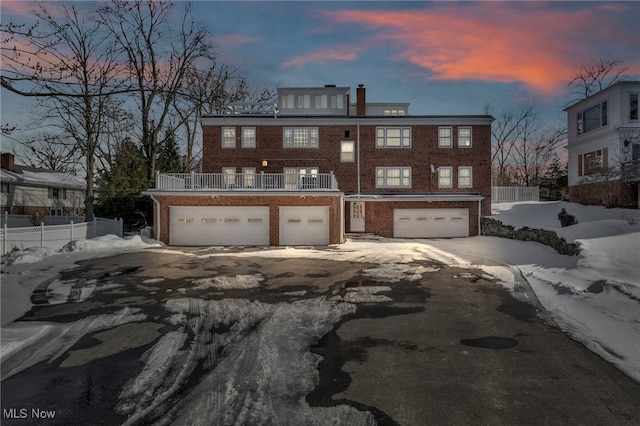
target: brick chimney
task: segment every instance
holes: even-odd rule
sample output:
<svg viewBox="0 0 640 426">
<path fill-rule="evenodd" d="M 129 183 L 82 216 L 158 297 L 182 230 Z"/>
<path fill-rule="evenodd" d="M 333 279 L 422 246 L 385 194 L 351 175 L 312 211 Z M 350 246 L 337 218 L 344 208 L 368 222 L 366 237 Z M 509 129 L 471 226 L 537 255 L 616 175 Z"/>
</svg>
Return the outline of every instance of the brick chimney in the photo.
<svg viewBox="0 0 640 426">
<path fill-rule="evenodd" d="M 14 156 L 12 153 L 2 153 L 1 156 L 1 168 L 11 171 L 15 171 L 15 167 Z"/>
<path fill-rule="evenodd" d="M 366 116 L 366 90 L 363 84 L 358 84 L 356 92 L 356 116 Z"/>
</svg>

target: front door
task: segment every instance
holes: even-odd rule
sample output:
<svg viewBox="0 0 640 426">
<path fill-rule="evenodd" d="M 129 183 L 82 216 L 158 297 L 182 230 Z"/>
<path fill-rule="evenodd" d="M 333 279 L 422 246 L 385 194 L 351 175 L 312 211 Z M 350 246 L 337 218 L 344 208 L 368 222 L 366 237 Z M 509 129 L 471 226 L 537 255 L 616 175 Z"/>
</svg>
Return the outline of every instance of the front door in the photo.
<svg viewBox="0 0 640 426">
<path fill-rule="evenodd" d="M 365 232 L 365 201 L 359 201 L 357 202 L 351 202 L 350 209 L 350 232 Z"/>
</svg>

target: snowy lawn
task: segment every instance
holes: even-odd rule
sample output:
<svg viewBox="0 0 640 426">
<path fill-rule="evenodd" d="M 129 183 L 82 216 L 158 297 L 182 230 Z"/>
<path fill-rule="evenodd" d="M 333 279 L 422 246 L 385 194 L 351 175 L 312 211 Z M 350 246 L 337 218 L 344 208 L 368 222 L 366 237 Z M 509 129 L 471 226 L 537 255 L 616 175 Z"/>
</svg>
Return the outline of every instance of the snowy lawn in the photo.
<svg viewBox="0 0 640 426">
<path fill-rule="evenodd" d="M 502 282 L 511 290 L 523 276 L 546 311 L 544 317 L 609 361 L 640 383 L 640 258 L 640 211 L 587 206 L 563 202 L 521 203 L 495 205 L 494 217 L 505 224 L 553 230 L 568 241 L 578 241 L 582 250 L 581 255 L 572 257 L 558 254 L 552 249 L 537 243 L 481 236 L 465 239 L 409 240 L 375 238 L 354 240 L 326 249 L 301 248 L 259 249 L 259 257 L 293 258 L 298 257 L 374 263 L 379 266 L 362 271 L 372 279 L 392 285 L 398 281 L 419 279 L 429 268 L 418 269 L 409 262 L 431 259 L 453 266 L 482 269 Z M 35 287 L 48 280 L 54 281 L 61 270 L 70 268 L 79 260 L 116 254 L 126 250 L 148 249 L 161 252 L 160 244 L 135 238 L 124 240 L 112 235 L 87 241 L 71 243 L 64 250 L 31 249 L 3 257 L 2 292 L 2 357 L 14 354 L 40 336 L 51 336 L 69 332 L 54 325 L 42 323 L 12 323 L 31 308 L 30 296 Z M 333 318 L 338 303 L 352 303 L 389 300 L 383 294 L 389 287 L 381 286 L 364 294 L 354 290 L 341 299 L 319 303 L 318 309 L 327 311 L 317 314 Z M 203 278 L 193 283 L 197 286 L 219 288 L 248 288 L 260 285 L 261 277 L 239 275 L 222 279 Z M 562 208 L 578 217 L 578 224 L 561 229 L 557 216 Z M 256 257 L 255 250 L 231 254 L 227 252 L 203 254 L 185 253 L 194 256 L 225 256 Z M 107 318 L 84 328 L 97 331 L 113 324 L 114 318 Z M 168 307 L 179 323 L 185 311 L 177 305 Z M 137 319 L 135 312 L 122 312 L 116 322 Z M 140 414 L 140 407 L 122 406 L 124 412 Z M 144 386 L 142 377 L 138 377 L 129 392 Z M 169 345 L 173 336 L 168 336 L 161 341 Z M 330 325 L 327 319 L 322 327 Z"/>
</svg>

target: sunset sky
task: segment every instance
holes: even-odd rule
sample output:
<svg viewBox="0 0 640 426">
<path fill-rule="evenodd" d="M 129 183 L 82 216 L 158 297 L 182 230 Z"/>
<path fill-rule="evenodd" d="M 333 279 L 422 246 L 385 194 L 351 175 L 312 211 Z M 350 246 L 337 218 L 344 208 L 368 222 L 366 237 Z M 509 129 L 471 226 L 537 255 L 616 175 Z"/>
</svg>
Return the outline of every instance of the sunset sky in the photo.
<svg viewBox="0 0 640 426">
<path fill-rule="evenodd" d="M 366 85 L 368 102 L 409 102 L 411 115 L 481 114 L 486 103 L 499 110 L 524 100 L 534 100 L 543 114 L 551 120 L 564 120 L 562 109 L 569 99 L 567 83 L 580 68 L 600 58 L 617 58 L 624 61 L 634 79 L 640 78 L 640 2 L 616 2 L 572 1 L 568 2 L 472 1 L 464 2 L 292 1 L 288 2 L 196 1 L 194 7 L 197 15 L 210 29 L 219 54 L 228 63 L 239 65 L 255 80 L 268 87 L 337 85 L 355 88 L 359 82 Z M 30 7 L 28 2 L 1 1 L 2 21 L 24 19 Z M 4 101 L 9 97 L 2 91 L 2 122 L 7 123 L 16 111 Z"/>
</svg>

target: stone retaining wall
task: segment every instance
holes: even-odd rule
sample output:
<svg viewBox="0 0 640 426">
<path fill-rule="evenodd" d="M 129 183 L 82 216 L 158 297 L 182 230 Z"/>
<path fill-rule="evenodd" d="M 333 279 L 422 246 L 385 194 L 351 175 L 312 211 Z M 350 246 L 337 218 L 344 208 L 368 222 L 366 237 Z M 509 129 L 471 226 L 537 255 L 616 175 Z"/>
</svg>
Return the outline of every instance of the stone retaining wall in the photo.
<svg viewBox="0 0 640 426">
<path fill-rule="evenodd" d="M 503 224 L 498 220 L 488 217 L 481 217 L 481 234 L 487 236 L 494 236 L 525 241 L 535 241 L 554 248 L 558 253 L 572 256 L 580 254 L 579 244 L 575 243 L 567 243 L 565 239 L 560 237 L 553 231 L 523 227 L 516 230 L 513 226 Z"/>
</svg>

